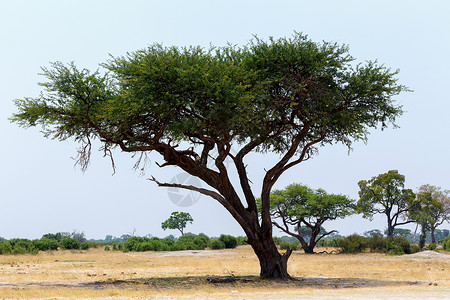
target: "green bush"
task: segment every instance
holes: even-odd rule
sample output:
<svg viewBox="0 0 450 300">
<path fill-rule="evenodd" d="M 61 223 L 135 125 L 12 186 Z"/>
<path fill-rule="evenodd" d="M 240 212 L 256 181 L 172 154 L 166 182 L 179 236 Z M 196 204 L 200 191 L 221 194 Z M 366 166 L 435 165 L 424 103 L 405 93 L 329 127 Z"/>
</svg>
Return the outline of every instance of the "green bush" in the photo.
<svg viewBox="0 0 450 300">
<path fill-rule="evenodd" d="M 134 251 L 133 248 L 135 248 L 135 245 L 144 242 L 150 239 L 146 238 L 140 237 L 130 237 L 129 239 L 122 244 L 122 251 L 128 252 L 129 251 Z"/>
<path fill-rule="evenodd" d="M 372 252 L 386 252 L 387 250 L 387 243 L 386 238 L 382 237 L 381 235 L 375 234 L 373 235 L 367 239 L 367 246 L 370 250 Z"/>
<path fill-rule="evenodd" d="M 420 248 L 417 244 L 411 244 L 410 246 L 410 250 L 411 254 L 415 253 L 420 252 L 421 249 Z"/>
<path fill-rule="evenodd" d="M 208 241 L 205 239 L 206 235 L 199 236 L 192 234 L 186 234 L 178 238 L 178 239 L 175 244 L 176 249 L 179 250 L 202 250 L 206 248 Z"/>
<path fill-rule="evenodd" d="M 225 244 L 225 248 L 236 248 L 237 244 L 237 240 L 234 236 L 228 235 L 226 235 L 222 234 L 219 238 L 219 240 L 223 242 Z"/>
<path fill-rule="evenodd" d="M 339 241 L 343 238 L 341 237 L 334 237 L 330 238 L 324 238 L 320 240 L 319 241 L 316 246 L 321 247 L 339 247 Z"/>
<path fill-rule="evenodd" d="M 225 248 L 225 244 L 221 241 L 219 239 L 215 239 L 213 240 L 209 240 L 208 247 L 214 250 L 220 249 L 224 249 Z"/>
<path fill-rule="evenodd" d="M 105 245 L 104 250 L 106 251 L 110 251 L 111 250 L 109 245 Z"/>
<path fill-rule="evenodd" d="M 365 237 L 354 234 L 341 239 L 338 242 L 338 247 L 340 247 L 342 253 L 360 253 L 364 251 L 368 246 L 368 239 Z"/>
<path fill-rule="evenodd" d="M 430 243 L 427 247 L 428 250 L 436 250 L 437 248 L 437 244 L 435 243 Z"/>
<path fill-rule="evenodd" d="M 0 242 L 0 254 L 2 255 L 7 254 L 11 254 L 12 250 L 12 247 L 9 241 L 3 240 L 1 241 Z"/>
<path fill-rule="evenodd" d="M 8 241 L 11 245 L 12 249 L 11 253 L 14 254 L 24 254 L 26 253 L 37 254 L 39 250 L 35 247 L 32 241 L 27 239 L 12 239 Z"/>
<path fill-rule="evenodd" d="M 71 249 L 80 249 L 81 243 L 77 240 L 73 238 L 65 237 L 67 238 L 63 238 L 60 243 L 62 249 L 70 250 Z"/>
<path fill-rule="evenodd" d="M 40 239 L 36 239 L 32 241 L 35 247 L 36 248 L 41 251 L 57 250 L 59 246 L 58 242 L 56 240 L 47 238 L 42 238 Z"/>
<path fill-rule="evenodd" d="M 280 244 L 280 249 L 283 250 L 287 250 L 288 248 L 288 246 L 291 250 L 295 250 L 294 251 L 299 249 L 299 243 L 297 242 L 292 242 L 282 241 Z"/>
<path fill-rule="evenodd" d="M 450 236 L 446 238 L 442 241 L 443 250 L 444 249 L 446 251 L 450 251 Z"/>
<path fill-rule="evenodd" d="M 397 255 L 406 254 L 410 254 L 411 252 L 411 245 L 409 241 L 405 238 L 400 236 L 393 236 L 395 237 L 390 237 L 386 238 L 386 248 L 388 253 L 391 254 Z"/>
</svg>

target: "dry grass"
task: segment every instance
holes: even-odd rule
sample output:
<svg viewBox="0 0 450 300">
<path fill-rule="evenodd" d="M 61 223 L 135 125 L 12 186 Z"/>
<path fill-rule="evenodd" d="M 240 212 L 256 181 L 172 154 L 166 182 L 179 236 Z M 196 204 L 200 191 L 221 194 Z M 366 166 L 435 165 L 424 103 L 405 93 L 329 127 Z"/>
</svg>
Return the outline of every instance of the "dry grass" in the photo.
<svg viewBox="0 0 450 300">
<path fill-rule="evenodd" d="M 284 283 L 258 280 L 256 276 L 259 272 L 259 263 L 250 247 L 244 246 L 236 249 L 215 251 L 197 251 L 158 253 L 153 252 L 135 253 L 108 252 L 101 249 L 92 249 L 88 251 L 64 251 L 42 252 L 36 255 L 0 256 L 0 298 L 44 298 L 53 297 L 76 298 L 193 298 L 223 297 L 228 298 L 262 298 L 271 299 L 280 297 L 294 299 L 300 296 L 312 298 L 359 297 L 377 298 L 381 295 L 399 294 L 420 298 L 430 295 L 443 298 L 450 296 L 450 255 L 441 255 L 421 256 L 417 255 L 391 256 L 380 254 L 339 255 L 335 254 L 308 255 L 298 252 L 293 254 L 289 262 L 289 273 L 296 277 L 305 277 L 304 281 Z M 206 282 L 206 277 L 231 276 L 247 276 L 254 281 L 250 283 L 238 282 L 230 284 L 214 284 Z M 362 288 L 342 288 L 346 284 L 343 280 L 335 281 L 328 278 L 359 278 L 366 280 L 377 280 L 369 283 Z M 418 282 L 416 284 L 396 283 L 394 281 Z M 359 285 L 354 279 L 346 286 Z"/>
</svg>

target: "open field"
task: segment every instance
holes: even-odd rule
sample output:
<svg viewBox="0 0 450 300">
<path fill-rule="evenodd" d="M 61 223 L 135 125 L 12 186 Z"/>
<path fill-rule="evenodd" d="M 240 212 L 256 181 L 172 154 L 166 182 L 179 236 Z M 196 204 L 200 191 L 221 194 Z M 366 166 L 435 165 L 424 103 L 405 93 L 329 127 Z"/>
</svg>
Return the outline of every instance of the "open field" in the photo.
<svg viewBox="0 0 450 300">
<path fill-rule="evenodd" d="M 106 299 L 153 298 L 157 299 L 190 298 L 208 299 L 219 298 L 244 299 L 296 299 L 300 297 L 307 299 L 350 298 L 381 299 L 385 298 L 406 299 L 441 299 L 450 298 L 450 255 L 428 252 L 399 256 L 390 256 L 382 254 L 359 254 L 355 255 L 333 254 L 306 255 L 301 252 L 294 252 L 289 261 L 289 273 L 299 281 L 279 282 L 258 280 L 259 262 L 249 246 L 241 246 L 236 249 L 209 251 L 150 252 L 128 253 L 105 251 L 101 249 L 91 249 L 87 251 L 63 251 L 41 252 L 37 255 L 0 256 L 0 298 L 50 298 L 54 299 L 71 298 L 102 298 Z M 235 275 L 243 280 L 230 283 L 209 283 L 207 278 L 221 278 Z"/>
</svg>

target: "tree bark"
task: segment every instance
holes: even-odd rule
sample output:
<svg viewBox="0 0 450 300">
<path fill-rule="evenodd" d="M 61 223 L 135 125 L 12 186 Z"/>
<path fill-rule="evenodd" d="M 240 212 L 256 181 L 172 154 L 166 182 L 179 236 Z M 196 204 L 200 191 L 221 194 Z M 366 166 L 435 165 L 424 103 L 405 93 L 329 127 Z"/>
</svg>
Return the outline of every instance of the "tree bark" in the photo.
<svg viewBox="0 0 450 300">
<path fill-rule="evenodd" d="M 435 233 L 434 235 L 435 229 L 435 227 L 431 226 L 431 231 L 430 229 L 431 233 L 431 243 L 436 243 L 435 238 Z"/>
<path fill-rule="evenodd" d="M 293 250 L 289 249 L 283 254 L 280 254 L 277 249 L 275 244 L 272 239 L 269 241 L 262 241 L 256 245 L 251 245 L 253 248 L 259 260 L 260 264 L 260 278 L 265 279 L 276 279 L 287 280 L 293 278 L 288 274 L 287 267 L 287 262 Z"/>
</svg>

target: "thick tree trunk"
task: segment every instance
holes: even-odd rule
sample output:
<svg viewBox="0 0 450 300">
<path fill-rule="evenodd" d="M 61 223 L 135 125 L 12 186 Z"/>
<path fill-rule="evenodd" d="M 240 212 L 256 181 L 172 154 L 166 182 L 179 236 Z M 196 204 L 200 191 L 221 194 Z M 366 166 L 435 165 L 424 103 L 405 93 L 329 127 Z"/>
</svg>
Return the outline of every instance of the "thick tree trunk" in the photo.
<svg viewBox="0 0 450 300">
<path fill-rule="evenodd" d="M 280 254 L 274 242 L 272 237 L 253 239 L 249 237 L 248 242 L 252 247 L 259 260 L 260 264 L 260 277 L 264 279 L 276 279 L 287 280 L 292 278 L 288 273 L 287 268 L 287 262 L 293 250 L 289 249 L 283 254 Z"/>
<path fill-rule="evenodd" d="M 276 248 L 274 249 L 267 249 L 263 251 L 255 251 L 260 263 L 260 277 L 263 279 L 276 279 L 287 280 L 291 278 L 287 271 L 287 262 L 292 250 L 287 250 L 285 254 L 280 254 Z"/>
</svg>

